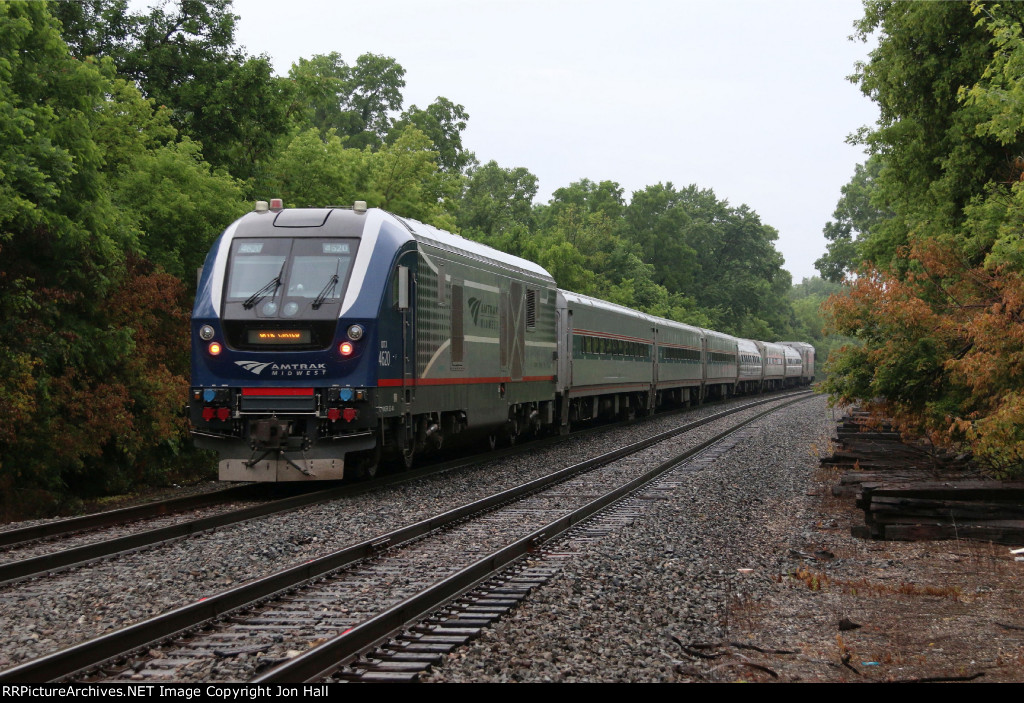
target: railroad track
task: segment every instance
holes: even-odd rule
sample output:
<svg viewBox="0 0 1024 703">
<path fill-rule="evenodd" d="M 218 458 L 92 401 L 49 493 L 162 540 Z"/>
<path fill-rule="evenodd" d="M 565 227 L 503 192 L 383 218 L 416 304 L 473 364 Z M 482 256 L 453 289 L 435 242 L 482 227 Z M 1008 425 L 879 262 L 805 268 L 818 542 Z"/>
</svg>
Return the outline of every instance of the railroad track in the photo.
<svg viewBox="0 0 1024 703">
<path fill-rule="evenodd" d="M 560 440 L 554 436 L 530 445 L 501 449 L 487 455 L 432 463 L 418 469 L 357 484 L 334 485 L 325 489 L 310 489 L 311 484 L 265 484 L 236 486 L 200 495 L 176 498 L 0 532 L 0 558 L 16 556 L 0 563 L 0 586 L 15 581 L 54 573 L 156 546 L 167 542 L 238 523 L 321 503 L 347 498 L 485 461 L 524 452 Z M 168 524 L 104 538 L 96 533 L 105 528 L 119 528 L 163 517 Z M 225 506 L 242 501 L 259 504 L 235 509 Z M 204 511 L 210 513 L 198 518 L 189 518 L 185 513 Z M 283 498 L 272 498 L 271 494 L 280 492 L 299 493 Z M 78 541 L 73 547 L 64 545 Z"/>
<path fill-rule="evenodd" d="M 52 574 L 141 550 L 211 530 L 271 515 L 374 491 L 386 486 L 415 481 L 425 477 L 500 458 L 526 453 L 560 441 L 561 437 L 547 437 L 528 443 L 502 449 L 487 454 L 432 463 L 412 471 L 382 477 L 364 483 L 341 485 L 319 490 L 309 490 L 308 484 L 235 486 L 206 494 L 176 498 L 0 532 L 0 584 Z M 99 530 L 142 523 L 161 517 L 166 524 L 148 529 L 129 530 L 121 529 L 114 536 L 97 535 Z M 578 431 L 575 436 L 604 431 L 613 426 L 602 425 Z M 284 498 L 271 499 L 268 494 L 281 490 L 300 493 Z M 259 501 L 256 505 L 233 509 L 227 506 L 242 501 Z M 193 519 L 185 514 L 202 510 L 209 514 Z"/>
<path fill-rule="evenodd" d="M 367 541 L 82 644 L 1 672 L 0 681 L 57 680 L 144 647 L 150 651 L 154 642 L 178 636 L 149 659 L 103 669 L 103 675 L 116 679 L 173 680 L 303 680 L 317 677 L 404 626 L 410 618 L 419 617 L 550 539 L 682 460 L 675 455 L 652 473 L 642 466 L 652 461 L 653 445 L 742 411 L 752 415 L 754 405 L 794 402 L 772 398 L 720 413 L 623 449 Z M 220 623 L 202 634 L 189 634 L 217 617 Z M 513 524 L 518 536 L 511 540 L 505 535 Z M 599 489 L 599 482 L 616 486 Z M 265 605 L 252 606 L 273 596 Z"/>
<path fill-rule="evenodd" d="M 0 584 L 57 572 L 91 563 L 101 559 L 122 555 L 209 530 L 350 495 L 360 487 L 342 487 L 302 493 L 285 498 L 267 499 L 265 487 L 248 485 L 224 489 L 203 495 L 176 499 L 25 528 L 0 533 L 6 540 L 5 557 L 19 552 L 45 552 L 0 563 Z M 163 516 L 172 516 L 170 524 L 92 541 L 83 531 L 125 526 Z M 61 539 L 66 543 L 73 540 L 86 542 L 70 547 L 47 551 L 48 544 L 39 544 L 40 539 Z M 256 505 L 235 509 L 225 507 L 247 499 L 261 501 Z M 202 510 L 211 513 L 201 518 L 189 518 L 185 513 Z"/>
</svg>

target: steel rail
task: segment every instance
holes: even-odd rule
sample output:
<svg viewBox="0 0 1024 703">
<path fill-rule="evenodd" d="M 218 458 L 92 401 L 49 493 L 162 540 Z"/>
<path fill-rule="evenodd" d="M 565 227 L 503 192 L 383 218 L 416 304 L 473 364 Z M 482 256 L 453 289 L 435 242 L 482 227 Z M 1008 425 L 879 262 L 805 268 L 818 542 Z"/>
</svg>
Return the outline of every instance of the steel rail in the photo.
<svg viewBox="0 0 1024 703">
<path fill-rule="evenodd" d="M 76 532 L 106 527 L 146 518 L 157 517 L 248 497 L 253 491 L 254 485 L 248 484 L 243 486 L 233 486 L 198 495 L 180 497 L 91 514 L 83 515 L 36 525 L 8 530 L 0 531 L 0 547 L 44 538 L 61 536 Z"/>
<path fill-rule="evenodd" d="M 0 672 L 0 682 L 42 682 L 63 679 L 140 648 L 185 632 L 203 623 L 300 585 L 379 553 L 383 549 L 403 544 L 446 526 L 561 481 L 572 476 L 614 461 L 677 435 L 750 408 L 781 400 L 776 397 L 760 400 L 722 411 L 569 467 L 419 522 L 370 539 L 349 547 L 206 598 L 124 628 Z M 800 397 L 779 407 L 804 399 L 805 392 Z"/>
<path fill-rule="evenodd" d="M 79 566 L 107 557 L 131 552 L 172 540 L 231 524 L 290 510 L 335 498 L 352 492 L 353 486 L 343 486 L 270 501 L 266 503 L 150 530 L 17 561 L 0 564 L 0 587 L 11 581 L 46 574 L 64 568 Z"/>
</svg>

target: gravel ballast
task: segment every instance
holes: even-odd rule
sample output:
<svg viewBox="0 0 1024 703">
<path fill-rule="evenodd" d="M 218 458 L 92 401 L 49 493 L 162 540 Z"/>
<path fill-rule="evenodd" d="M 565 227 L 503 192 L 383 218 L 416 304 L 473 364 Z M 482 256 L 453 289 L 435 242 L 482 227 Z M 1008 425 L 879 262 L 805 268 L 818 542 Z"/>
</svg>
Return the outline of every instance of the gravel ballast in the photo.
<svg viewBox="0 0 1024 703">
<path fill-rule="evenodd" d="M 804 548 L 804 536 L 792 531 L 793 518 L 810 509 L 812 478 L 819 454 L 826 451 L 834 426 L 833 414 L 820 397 L 763 418 L 731 440 L 733 447 L 712 461 L 704 461 L 658 500 L 651 500 L 641 516 L 599 542 L 573 544 L 579 556 L 565 561 L 561 574 L 507 618 L 483 634 L 477 641 L 451 654 L 445 664 L 423 678 L 432 682 L 585 681 L 663 682 L 692 680 L 699 669 L 701 680 L 739 678 L 735 669 L 712 671 L 716 663 L 695 662 L 681 648 L 728 641 L 734 636 L 729 618 L 738 607 L 760 599 L 781 569 L 787 568 L 790 548 Z"/>
</svg>

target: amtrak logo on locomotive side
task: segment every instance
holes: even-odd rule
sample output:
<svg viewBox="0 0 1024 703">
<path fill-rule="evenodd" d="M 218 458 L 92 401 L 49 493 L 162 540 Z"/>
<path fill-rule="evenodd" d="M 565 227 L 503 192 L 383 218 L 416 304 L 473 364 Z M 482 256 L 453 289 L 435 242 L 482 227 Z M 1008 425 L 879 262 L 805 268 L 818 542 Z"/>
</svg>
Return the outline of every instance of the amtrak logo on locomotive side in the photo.
<svg viewBox="0 0 1024 703">
<path fill-rule="evenodd" d="M 325 363 L 313 364 L 298 363 L 286 364 L 280 364 L 273 362 L 241 361 L 233 362 L 258 376 L 265 370 L 269 368 L 269 376 L 281 377 L 286 376 L 295 377 L 326 376 L 327 368 Z"/>
<path fill-rule="evenodd" d="M 487 329 L 496 329 L 497 325 L 498 307 L 492 304 L 484 304 L 481 299 L 474 297 L 470 297 L 467 302 L 469 307 L 472 319 L 475 326 Z"/>
</svg>

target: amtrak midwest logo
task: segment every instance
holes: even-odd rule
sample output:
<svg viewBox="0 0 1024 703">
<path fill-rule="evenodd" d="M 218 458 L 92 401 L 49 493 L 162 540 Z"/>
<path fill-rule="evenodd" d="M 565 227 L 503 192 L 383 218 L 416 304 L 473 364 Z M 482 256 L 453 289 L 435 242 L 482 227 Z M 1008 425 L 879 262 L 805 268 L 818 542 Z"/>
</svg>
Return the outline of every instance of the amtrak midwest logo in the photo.
<svg viewBox="0 0 1024 703">
<path fill-rule="evenodd" d="M 269 369 L 269 377 L 292 377 L 325 376 L 327 372 L 327 363 L 307 364 L 303 363 L 283 364 L 272 362 L 264 362 L 241 360 L 233 363 L 257 375 L 261 375 L 263 371 Z"/>
<path fill-rule="evenodd" d="M 497 329 L 498 307 L 492 304 L 484 304 L 478 297 L 470 297 L 467 302 L 472 319 L 475 326 L 488 329 Z"/>
</svg>

